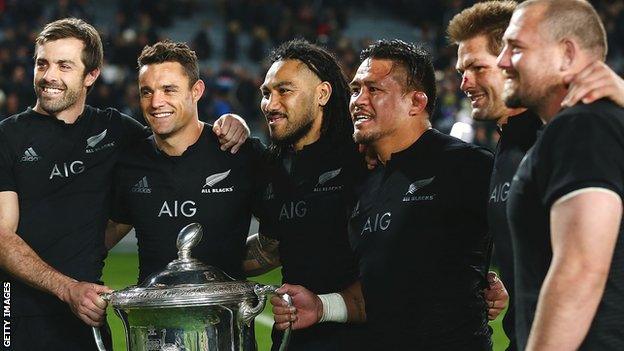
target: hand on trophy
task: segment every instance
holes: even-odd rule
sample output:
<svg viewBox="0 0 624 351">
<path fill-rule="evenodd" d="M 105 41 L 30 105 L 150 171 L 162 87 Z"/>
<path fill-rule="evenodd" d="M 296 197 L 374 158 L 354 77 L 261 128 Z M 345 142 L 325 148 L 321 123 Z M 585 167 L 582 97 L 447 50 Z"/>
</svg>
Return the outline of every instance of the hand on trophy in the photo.
<svg viewBox="0 0 624 351">
<path fill-rule="evenodd" d="M 484 289 L 484 294 L 488 308 L 488 319 L 492 320 L 496 319 L 501 312 L 506 308 L 508 303 L 509 297 L 508 293 L 502 281 L 500 280 L 495 272 L 489 271 L 487 277 L 487 279 L 489 284 L 488 288 Z"/>
<path fill-rule="evenodd" d="M 68 304 L 74 314 L 87 324 L 91 326 L 100 326 L 104 323 L 105 317 L 105 313 L 107 302 L 102 299 L 99 294 L 114 292 L 109 287 L 92 283 L 74 281 L 67 286 L 64 294 L 62 300 Z"/>
<path fill-rule="evenodd" d="M 293 307 L 289 307 L 283 299 L 278 296 L 273 296 L 270 301 L 273 306 L 273 310 L 276 330 L 286 330 L 292 321 L 292 329 L 303 329 L 317 323 L 320 319 L 323 313 L 323 306 L 319 297 L 302 286 L 296 285 L 285 284 L 276 291 L 280 294 L 288 294 L 292 299 Z"/>
</svg>

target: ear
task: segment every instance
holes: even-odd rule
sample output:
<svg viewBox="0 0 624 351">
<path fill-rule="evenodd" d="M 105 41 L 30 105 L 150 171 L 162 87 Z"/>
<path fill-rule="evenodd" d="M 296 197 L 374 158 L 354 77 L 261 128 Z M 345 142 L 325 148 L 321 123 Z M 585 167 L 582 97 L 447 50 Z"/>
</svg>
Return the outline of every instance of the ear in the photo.
<svg viewBox="0 0 624 351">
<path fill-rule="evenodd" d="M 195 82 L 191 88 L 191 92 L 192 96 L 194 102 L 198 102 L 199 100 L 202 96 L 205 90 L 205 83 L 200 79 Z"/>
<path fill-rule="evenodd" d="M 332 93 L 332 87 L 330 83 L 325 81 L 321 83 L 317 86 L 317 88 L 318 104 L 321 106 L 325 106 L 330 98 Z"/>
<path fill-rule="evenodd" d="M 411 98 L 411 107 L 409 111 L 409 116 L 417 116 L 422 114 L 426 109 L 428 101 L 428 97 L 424 92 L 420 91 L 413 91 Z"/>
<path fill-rule="evenodd" d="M 568 38 L 564 38 L 560 44 L 560 48 L 562 51 L 562 60 L 560 70 L 565 71 L 569 70 L 573 65 L 579 49 L 576 42 Z"/>
<path fill-rule="evenodd" d="M 95 69 L 89 72 L 85 75 L 84 82 L 85 87 L 87 87 L 87 88 L 93 85 L 99 76 L 100 74 L 100 69 L 98 68 Z"/>
</svg>

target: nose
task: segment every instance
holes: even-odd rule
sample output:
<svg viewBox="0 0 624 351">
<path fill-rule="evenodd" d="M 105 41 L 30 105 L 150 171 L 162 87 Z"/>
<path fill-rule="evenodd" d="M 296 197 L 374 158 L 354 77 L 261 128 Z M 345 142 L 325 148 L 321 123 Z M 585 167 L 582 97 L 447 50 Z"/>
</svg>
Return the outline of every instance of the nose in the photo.
<svg viewBox="0 0 624 351">
<path fill-rule="evenodd" d="M 509 47 L 509 45 L 505 44 L 500 54 L 498 55 L 497 60 L 497 66 L 502 69 L 506 69 L 511 67 L 511 50 Z"/>
<path fill-rule="evenodd" d="M 278 94 L 269 93 L 268 96 L 264 97 L 262 102 L 263 106 L 263 108 L 262 108 L 265 113 L 273 111 L 278 111 L 280 107 L 280 100 Z"/>
<path fill-rule="evenodd" d="M 474 86 L 474 79 L 471 74 L 469 70 L 466 70 L 462 75 L 461 84 L 460 83 L 460 88 L 465 94 L 469 88 L 475 87 Z"/>
<path fill-rule="evenodd" d="M 45 71 L 42 76 L 41 76 L 44 81 L 49 82 L 57 82 L 59 79 L 59 71 L 56 67 L 55 65 L 49 65 L 45 70 Z"/>
<path fill-rule="evenodd" d="M 162 91 L 156 91 L 152 94 L 151 105 L 152 109 L 157 109 L 164 106 L 165 105 L 165 101 L 164 94 Z"/>
<path fill-rule="evenodd" d="M 368 92 L 366 88 L 361 88 L 358 92 L 351 95 L 350 102 L 350 110 L 352 113 L 356 111 L 356 109 L 359 110 L 363 109 L 369 102 L 369 96 Z"/>
</svg>

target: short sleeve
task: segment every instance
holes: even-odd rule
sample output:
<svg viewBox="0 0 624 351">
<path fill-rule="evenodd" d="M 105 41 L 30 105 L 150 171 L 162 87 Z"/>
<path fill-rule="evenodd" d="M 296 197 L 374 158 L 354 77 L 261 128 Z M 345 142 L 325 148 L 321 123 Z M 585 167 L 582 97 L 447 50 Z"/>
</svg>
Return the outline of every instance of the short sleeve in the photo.
<svg viewBox="0 0 624 351">
<path fill-rule="evenodd" d="M 0 132 L 0 191 L 17 191 L 14 173 L 14 159 L 11 154 L 11 149 L 9 145 L 9 142 L 6 136 L 3 132 Z"/>
<path fill-rule="evenodd" d="M 599 187 L 611 190 L 622 196 L 624 188 L 622 183 L 624 161 L 623 126 L 617 118 L 584 112 L 572 115 L 563 115 L 552 121 L 545 130 L 539 142 L 538 157 L 539 162 L 536 166 L 537 177 L 542 196 L 542 201 L 548 208 L 560 197 L 572 191 L 588 187 Z"/>
</svg>

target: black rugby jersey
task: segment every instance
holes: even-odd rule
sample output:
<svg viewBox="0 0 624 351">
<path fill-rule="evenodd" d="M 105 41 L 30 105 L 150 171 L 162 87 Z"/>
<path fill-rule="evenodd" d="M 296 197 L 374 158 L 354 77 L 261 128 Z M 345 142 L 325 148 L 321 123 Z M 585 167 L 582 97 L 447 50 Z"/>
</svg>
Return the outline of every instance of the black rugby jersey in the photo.
<svg viewBox="0 0 624 351">
<path fill-rule="evenodd" d="M 152 274 L 163 270 L 168 263 L 177 257 L 176 239 L 180 229 L 193 221 L 203 225 L 203 238 L 193 250 L 193 257 L 205 263 L 219 268 L 234 278 L 240 279 L 244 277 L 242 273 L 242 262 L 245 255 L 245 245 L 253 210 L 263 177 L 262 162 L 262 147 L 258 139 L 249 139 L 236 154 L 221 151 L 217 137 L 213 134 L 210 125 L 205 125 L 199 139 L 180 156 L 169 156 L 158 149 L 152 135 L 129 148 L 120 159 L 115 174 L 115 198 L 112 218 L 115 222 L 133 225 L 138 239 L 139 261 L 139 283 Z"/>
<path fill-rule="evenodd" d="M 120 149 L 146 133 L 142 125 L 114 109 L 101 110 L 85 105 L 84 113 L 72 124 L 68 124 L 54 117 L 40 114 L 29 108 L 25 112 L 9 117 L 0 123 L 0 191 L 15 191 L 19 197 L 19 221 L 17 233 L 44 261 L 62 273 L 80 281 L 99 282 L 106 252 L 104 245 L 104 231 L 110 210 L 112 170 Z M 69 311 L 69 307 L 53 296 L 25 285 L 0 270 L 2 280 L 11 282 L 11 313 L 16 316 L 41 315 L 53 314 L 62 311 Z"/>
<path fill-rule="evenodd" d="M 264 192 L 262 203 L 263 216 L 260 225 L 261 234 L 279 240 L 279 251 L 284 283 L 302 285 L 319 295 L 343 290 L 358 279 L 357 262 L 349 244 L 347 229 L 353 182 L 364 167 L 363 159 L 351 140 L 333 143 L 324 137 L 297 152 L 287 151 L 277 160 L 273 160 L 269 182 Z M 332 323 L 320 323 L 309 328 L 294 331 L 288 350 L 361 350 L 362 326 L 350 324 Z M 274 331 L 273 340 L 273 349 L 277 349 L 282 334 Z"/>
<path fill-rule="evenodd" d="M 612 190 L 622 197 L 624 190 L 624 110 L 609 101 L 602 100 L 588 105 L 579 105 L 563 110 L 544 128 L 543 132 L 520 166 L 511 187 L 508 203 L 508 212 L 515 255 L 516 309 L 516 326 L 518 346 L 524 350 L 534 317 L 540 290 L 552 259 L 552 250 L 550 238 L 550 208 L 557 199 L 572 191 L 588 187 L 599 187 Z M 581 346 L 582 350 L 624 350 L 624 260 L 624 237 L 621 225 L 604 294 L 587 336 Z"/>
<path fill-rule="evenodd" d="M 507 123 L 503 125 L 500 131 L 501 135 L 496 148 L 493 169 L 490 182 L 490 192 L 488 200 L 488 223 L 494 244 L 494 261 L 499 269 L 506 288 L 511 296 L 508 308 L 503 320 L 503 328 L 510 341 L 507 351 L 516 350 L 515 333 L 514 329 L 515 321 L 515 312 L 513 300 L 514 294 L 514 284 L 513 253 L 506 210 L 506 206 L 513 177 L 522 159 L 535 142 L 537 132 L 542 125 L 541 119 L 533 113 L 527 111 L 518 115 L 509 117 Z"/>
<path fill-rule="evenodd" d="M 393 155 L 385 166 L 378 166 L 356 189 L 360 197 L 354 208 L 349 228 L 352 245 L 359 257 L 361 276 L 372 345 L 378 350 L 396 350 L 404 348 L 413 350 L 485 350 L 491 347 L 485 302 L 481 292 L 486 271 L 487 245 L 489 241 L 486 216 L 489 177 L 492 165 L 492 155 L 487 151 L 431 129 L 427 131 L 410 147 Z"/>
</svg>

